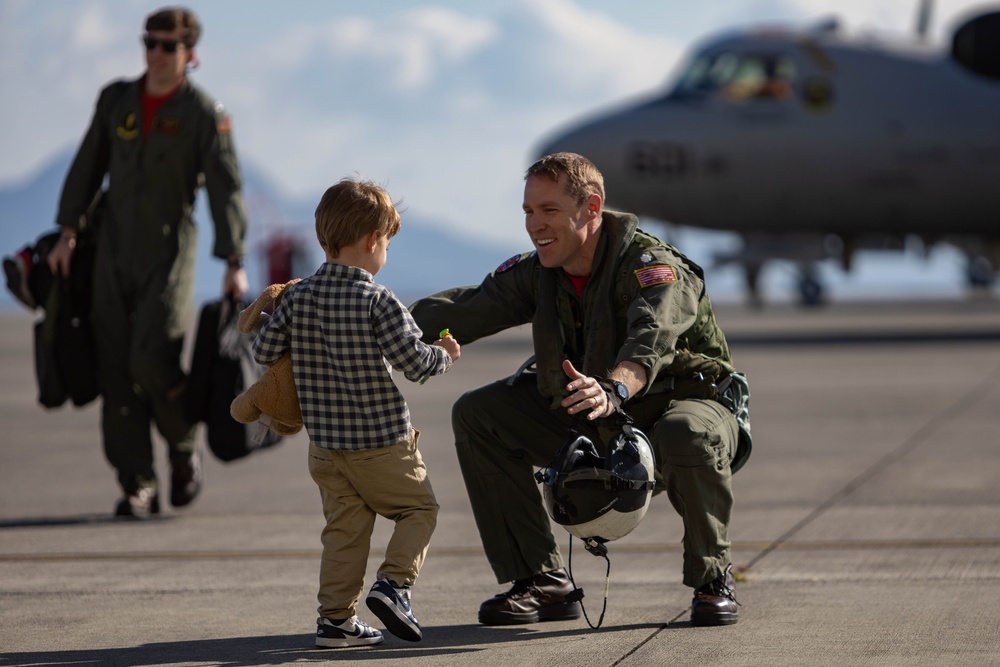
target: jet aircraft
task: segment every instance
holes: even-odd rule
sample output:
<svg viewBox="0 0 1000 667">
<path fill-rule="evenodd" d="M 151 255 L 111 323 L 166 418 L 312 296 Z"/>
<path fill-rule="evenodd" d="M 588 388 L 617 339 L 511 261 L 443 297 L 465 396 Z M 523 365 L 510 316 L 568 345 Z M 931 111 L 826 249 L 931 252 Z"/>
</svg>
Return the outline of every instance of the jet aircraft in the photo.
<svg viewBox="0 0 1000 667">
<path fill-rule="evenodd" d="M 667 91 L 596 115 L 542 142 L 539 156 L 563 150 L 584 154 L 596 164 L 606 179 L 609 206 L 673 224 L 736 231 L 744 241 L 741 252 L 715 257 L 716 265 L 733 261 L 744 266 L 751 301 L 761 303 L 756 282 L 762 266 L 769 259 L 792 259 L 800 269 L 799 289 L 804 304 L 820 303 L 823 287 L 817 279 L 816 263 L 834 257 L 846 271 L 860 248 L 902 248 L 906 238 L 918 237 L 928 251 L 936 243 L 951 243 L 967 254 L 969 284 L 988 287 L 1000 266 L 1000 10 L 968 18 L 953 34 L 950 50 L 934 49 L 924 43 L 930 4 L 925 0 L 918 14 L 918 39 L 901 44 L 843 35 L 834 19 L 805 30 L 758 27 L 721 35 L 698 48 Z"/>
</svg>

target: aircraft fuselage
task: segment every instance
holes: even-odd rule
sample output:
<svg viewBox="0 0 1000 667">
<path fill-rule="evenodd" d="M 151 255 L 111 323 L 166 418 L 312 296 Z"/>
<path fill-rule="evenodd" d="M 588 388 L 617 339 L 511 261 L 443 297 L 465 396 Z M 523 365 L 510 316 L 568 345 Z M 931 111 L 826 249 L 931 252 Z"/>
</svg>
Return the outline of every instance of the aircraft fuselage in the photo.
<svg viewBox="0 0 1000 667">
<path fill-rule="evenodd" d="M 609 113 L 569 131 L 546 145 L 542 153 L 570 150 L 588 156 L 604 174 L 608 206 L 673 223 L 757 233 L 810 232 L 839 234 L 847 237 L 866 234 L 919 234 L 931 239 L 954 234 L 1000 235 L 1000 81 L 972 73 L 941 54 L 889 52 L 879 46 L 847 45 L 835 39 L 794 34 L 727 38 L 703 48 L 670 94 Z M 764 92 L 749 90 L 755 70 L 780 69 L 782 89 Z"/>
</svg>

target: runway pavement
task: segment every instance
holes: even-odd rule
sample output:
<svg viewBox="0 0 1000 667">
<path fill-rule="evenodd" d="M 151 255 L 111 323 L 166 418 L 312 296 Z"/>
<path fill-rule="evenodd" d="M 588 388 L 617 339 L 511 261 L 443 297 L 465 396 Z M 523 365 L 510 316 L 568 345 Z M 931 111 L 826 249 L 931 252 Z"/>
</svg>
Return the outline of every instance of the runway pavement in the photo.
<svg viewBox="0 0 1000 667">
<path fill-rule="evenodd" d="M 695 629 L 686 621 L 691 592 L 680 583 L 682 526 L 665 497 L 657 496 L 641 527 L 610 547 L 611 571 L 607 610 L 601 629 L 591 630 L 585 620 L 487 628 L 475 622 L 479 602 L 500 591 L 483 555 L 451 443 L 449 408 L 459 393 L 512 372 L 531 353 L 527 329 L 463 347 L 463 357 L 448 375 L 419 386 L 402 381 L 441 508 L 438 528 L 413 595 L 413 608 L 424 628 L 424 641 L 412 644 L 388 635 L 382 646 L 324 651 L 313 647 L 321 518 L 320 500 L 306 469 L 304 435 L 232 464 L 208 459 L 206 489 L 191 507 L 145 522 L 114 522 L 109 517 L 118 495 L 114 477 L 101 453 L 96 406 L 45 410 L 37 405 L 28 314 L 11 310 L 0 317 L 0 665 L 274 665 L 356 661 L 375 666 L 600 665 L 999 665 L 1000 646 L 1000 304 L 985 301 L 839 304 L 813 313 L 780 306 L 753 312 L 733 305 L 718 310 L 736 360 L 751 378 L 754 455 L 734 481 L 737 502 L 731 530 L 742 615 L 737 626 Z M 572 564 L 590 619 L 596 623 L 603 599 L 605 564 L 575 543 Z M 371 582 L 389 534 L 389 524 L 379 520 L 367 574 Z M 168 477 L 162 446 L 158 448 L 158 471 Z M 565 552 L 569 535 L 555 528 Z M 362 604 L 360 617 L 379 624 Z"/>
</svg>

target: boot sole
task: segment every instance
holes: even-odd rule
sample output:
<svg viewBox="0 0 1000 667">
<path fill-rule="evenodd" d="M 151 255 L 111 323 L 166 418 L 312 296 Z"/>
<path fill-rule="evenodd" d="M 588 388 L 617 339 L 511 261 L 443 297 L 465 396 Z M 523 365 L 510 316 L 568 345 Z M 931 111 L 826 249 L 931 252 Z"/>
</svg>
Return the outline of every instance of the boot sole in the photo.
<svg viewBox="0 0 1000 667">
<path fill-rule="evenodd" d="M 564 604 L 544 606 L 533 612 L 518 613 L 514 612 L 495 612 L 488 614 L 479 613 L 479 623 L 486 625 L 508 625 L 529 624 L 538 622 L 572 620 L 580 618 L 582 614 L 582 608 L 579 602 L 573 602 Z"/>
<path fill-rule="evenodd" d="M 692 626 L 701 627 L 719 626 L 736 624 L 739 618 L 738 614 L 712 614 L 714 615 L 696 616 L 692 615 L 691 620 Z"/>
</svg>

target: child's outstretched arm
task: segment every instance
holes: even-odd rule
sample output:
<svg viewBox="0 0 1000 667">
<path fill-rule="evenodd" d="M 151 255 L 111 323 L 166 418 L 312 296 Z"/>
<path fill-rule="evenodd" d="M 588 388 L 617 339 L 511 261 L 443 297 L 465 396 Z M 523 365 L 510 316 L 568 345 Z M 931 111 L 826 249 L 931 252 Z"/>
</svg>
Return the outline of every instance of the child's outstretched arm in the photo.
<svg viewBox="0 0 1000 667">
<path fill-rule="evenodd" d="M 456 339 L 451 335 L 449 329 L 445 328 L 439 334 L 439 339 L 433 342 L 432 345 L 440 347 L 446 351 L 449 355 L 450 359 L 447 371 L 451 364 L 460 358 L 460 346 Z M 422 386 L 432 375 L 426 375 L 418 381 Z"/>
</svg>

